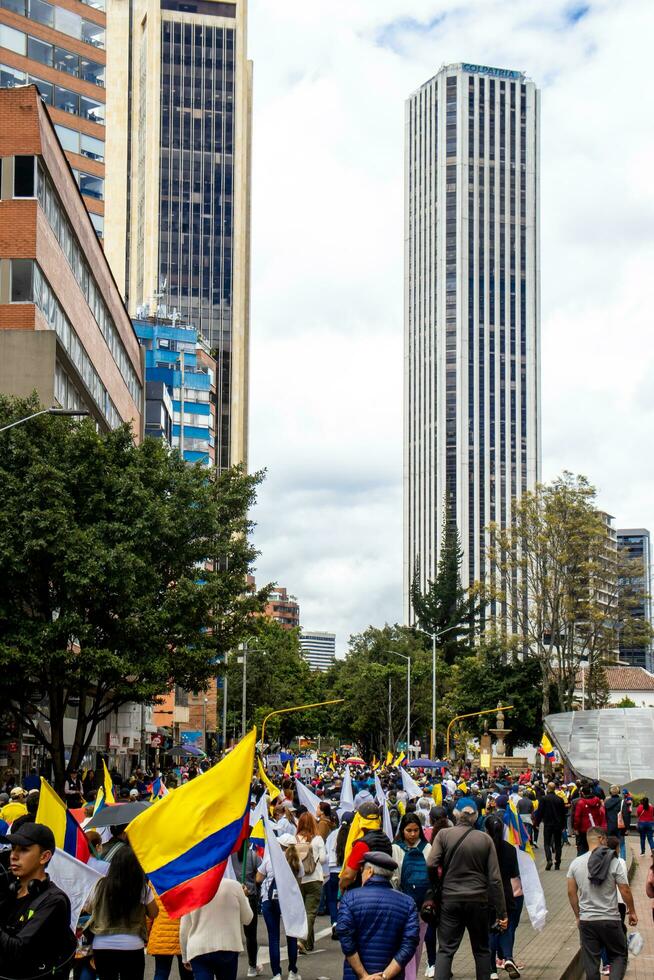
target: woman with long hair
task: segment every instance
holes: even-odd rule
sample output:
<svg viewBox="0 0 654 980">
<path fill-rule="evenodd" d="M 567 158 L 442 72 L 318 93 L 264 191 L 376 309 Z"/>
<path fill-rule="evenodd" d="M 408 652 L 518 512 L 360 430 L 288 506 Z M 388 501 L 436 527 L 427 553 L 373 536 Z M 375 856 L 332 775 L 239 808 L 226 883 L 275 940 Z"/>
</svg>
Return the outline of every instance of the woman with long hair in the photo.
<svg viewBox="0 0 654 980">
<path fill-rule="evenodd" d="M 503 932 L 491 931 L 489 939 L 491 954 L 491 980 L 497 980 L 498 959 L 502 959 L 504 968 L 512 980 L 518 980 L 520 973 L 514 961 L 513 949 L 515 934 L 521 914 L 524 901 L 520 879 L 516 848 L 504 839 L 504 821 L 499 815 L 492 814 L 486 818 L 485 827 L 486 831 L 493 840 L 498 860 L 504 892 L 508 918 L 508 928 Z M 489 908 L 489 927 L 493 925 L 498 917 L 495 909 Z"/>
<path fill-rule="evenodd" d="M 132 849 L 127 843 L 116 850 L 108 867 L 108 873 L 96 885 L 89 904 L 90 917 L 88 928 L 93 934 L 93 955 L 99 980 L 143 980 L 145 965 L 144 948 L 147 934 L 146 917 L 155 919 L 158 913 L 157 905 L 142 869 Z"/>
<path fill-rule="evenodd" d="M 312 814 L 305 812 L 298 818 L 297 833 L 297 849 L 301 864 L 302 875 L 300 885 L 306 911 L 308 928 L 307 939 L 303 944 L 299 944 L 300 953 L 313 951 L 314 942 L 314 926 L 322 892 L 323 876 L 322 865 L 326 858 L 325 848 L 323 838 L 319 835 L 317 823 Z"/>
<path fill-rule="evenodd" d="M 398 866 L 393 875 L 393 883 L 398 889 L 412 898 L 416 904 L 418 913 L 421 908 L 429 887 L 429 878 L 427 864 L 427 858 L 431 850 L 431 845 L 427 842 L 419 815 L 415 813 L 405 813 L 400 822 L 391 854 Z M 415 980 L 421 961 L 427 928 L 427 924 L 420 919 L 420 932 L 418 945 L 413 958 L 405 967 L 405 980 Z"/>
<path fill-rule="evenodd" d="M 280 933 L 280 923 L 281 913 L 272 864 L 267 854 L 256 872 L 256 883 L 261 886 L 261 907 L 268 934 L 270 965 L 274 980 L 281 980 Z M 296 838 L 289 834 L 284 834 L 277 838 L 293 874 L 299 883 L 302 876 L 301 865 L 296 846 Z M 288 976 L 289 980 L 302 980 L 297 969 L 298 943 L 296 938 L 286 936 L 289 968 Z"/>
</svg>

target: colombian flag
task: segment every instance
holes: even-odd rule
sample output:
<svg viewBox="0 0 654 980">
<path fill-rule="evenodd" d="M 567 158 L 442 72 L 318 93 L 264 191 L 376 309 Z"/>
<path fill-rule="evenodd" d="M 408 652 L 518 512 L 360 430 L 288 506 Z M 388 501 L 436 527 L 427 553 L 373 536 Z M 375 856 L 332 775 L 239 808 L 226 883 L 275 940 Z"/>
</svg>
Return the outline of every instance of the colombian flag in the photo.
<svg viewBox="0 0 654 980">
<path fill-rule="evenodd" d="M 177 918 L 204 905 L 214 897 L 224 873 L 227 860 L 247 839 L 250 832 L 249 817 L 250 789 L 256 734 L 254 728 L 229 754 L 202 777 L 188 782 L 163 798 L 156 807 L 152 807 L 140 814 L 127 828 L 128 838 L 144 871 L 171 918 Z"/>
<path fill-rule="evenodd" d="M 41 786 L 38 810 L 36 816 L 36 822 L 44 824 L 50 828 L 54 834 L 56 846 L 80 861 L 87 863 L 90 856 L 90 849 L 82 828 L 55 791 L 45 779 L 41 776 Z"/>
<path fill-rule="evenodd" d="M 400 766 L 403 762 L 405 760 L 406 756 L 404 752 L 400 752 L 400 753 L 395 760 L 394 765 L 395 766 Z"/>
<path fill-rule="evenodd" d="M 533 858 L 534 856 L 527 829 L 521 819 L 514 803 L 511 800 L 504 813 L 505 839 L 519 849 L 526 852 Z"/>
<path fill-rule="evenodd" d="M 548 737 L 544 732 L 537 752 L 546 758 L 546 760 L 553 761 L 555 760 L 555 752 L 551 742 Z"/>
<path fill-rule="evenodd" d="M 159 776 L 150 783 L 147 787 L 147 789 L 150 793 L 150 800 L 153 801 L 160 797 L 165 797 L 168 793 L 168 791 L 160 776 Z"/>
<path fill-rule="evenodd" d="M 102 760 L 103 768 L 103 782 L 105 802 L 108 805 L 112 805 L 116 803 L 113 791 L 113 784 L 104 759 Z"/>
<path fill-rule="evenodd" d="M 441 783 L 434 783 L 432 790 L 432 796 L 434 800 L 435 805 L 440 806 L 443 804 L 443 788 Z"/>
</svg>

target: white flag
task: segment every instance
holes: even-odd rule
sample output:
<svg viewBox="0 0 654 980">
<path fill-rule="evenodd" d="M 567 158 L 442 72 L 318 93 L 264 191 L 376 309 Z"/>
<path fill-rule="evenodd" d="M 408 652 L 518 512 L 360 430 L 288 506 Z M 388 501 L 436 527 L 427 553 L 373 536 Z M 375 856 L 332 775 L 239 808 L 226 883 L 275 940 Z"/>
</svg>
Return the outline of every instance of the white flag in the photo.
<svg viewBox="0 0 654 980">
<path fill-rule="evenodd" d="M 403 789 L 410 798 L 422 797 L 422 791 L 413 778 L 407 773 L 403 767 L 400 768 Z"/>
<path fill-rule="evenodd" d="M 386 800 L 386 796 L 379 777 L 376 772 L 374 775 L 375 790 L 375 794 L 376 800 L 379 806 L 385 805 Z"/>
<path fill-rule="evenodd" d="M 69 898 L 71 906 L 71 929 L 75 929 L 81 911 L 86 900 L 99 880 L 104 876 L 100 873 L 57 847 L 47 868 L 50 878 Z"/>
<path fill-rule="evenodd" d="M 306 807 L 309 812 L 315 817 L 320 801 L 316 794 L 306 787 L 298 777 L 296 777 L 296 786 L 300 804 Z"/>
<path fill-rule="evenodd" d="M 540 931 L 544 928 L 547 915 L 547 908 L 544 893 L 535 862 L 529 854 L 517 848 L 518 864 L 525 903 L 532 926 L 535 930 Z"/>
<path fill-rule="evenodd" d="M 280 909 L 286 935 L 299 939 L 306 939 L 308 930 L 307 918 L 303 899 L 298 881 L 290 867 L 270 824 L 267 814 L 263 817 L 266 834 L 266 853 L 270 860 L 276 884 Z"/>
<path fill-rule="evenodd" d="M 338 809 L 337 811 L 340 817 L 346 812 L 350 812 L 354 810 L 354 799 L 351 775 L 349 766 L 346 766 L 345 773 L 343 780 Z"/>
</svg>

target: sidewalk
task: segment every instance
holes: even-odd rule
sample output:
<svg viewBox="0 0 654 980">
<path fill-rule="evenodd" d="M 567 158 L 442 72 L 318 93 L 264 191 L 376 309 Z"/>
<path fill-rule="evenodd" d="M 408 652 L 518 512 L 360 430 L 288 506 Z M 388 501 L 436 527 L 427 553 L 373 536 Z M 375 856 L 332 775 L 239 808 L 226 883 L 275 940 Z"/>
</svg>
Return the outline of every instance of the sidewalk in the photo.
<svg viewBox="0 0 654 980">
<path fill-rule="evenodd" d="M 651 866 L 652 860 L 648 851 L 645 856 L 641 856 L 637 839 L 631 836 L 630 845 L 637 866 L 631 882 L 631 886 L 639 922 L 637 929 L 643 937 L 644 945 L 642 952 L 636 957 L 630 956 L 626 975 L 631 980 L 652 980 L 654 976 L 654 924 L 652 918 L 652 901 L 646 897 L 645 884 L 648 870 Z"/>
<path fill-rule="evenodd" d="M 520 974 L 524 980 L 562 980 L 567 977 L 576 980 L 579 972 L 569 970 L 579 948 L 578 933 L 575 920 L 568 902 L 566 876 L 567 868 L 576 855 L 576 847 L 568 845 L 563 848 L 561 870 L 545 871 L 545 860 L 542 847 L 535 851 L 537 864 L 547 903 L 548 913 L 546 926 L 540 934 L 531 927 L 526 908 L 523 912 L 516 936 L 515 953 L 516 960 L 525 964 Z M 456 980 L 475 980 L 474 961 L 466 933 L 460 949 L 453 963 L 453 973 Z M 504 971 L 499 970 L 500 980 L 508 976 Z M 652 980 L 654 974 L 650 972 L 647 980 Z"/>
</svg>

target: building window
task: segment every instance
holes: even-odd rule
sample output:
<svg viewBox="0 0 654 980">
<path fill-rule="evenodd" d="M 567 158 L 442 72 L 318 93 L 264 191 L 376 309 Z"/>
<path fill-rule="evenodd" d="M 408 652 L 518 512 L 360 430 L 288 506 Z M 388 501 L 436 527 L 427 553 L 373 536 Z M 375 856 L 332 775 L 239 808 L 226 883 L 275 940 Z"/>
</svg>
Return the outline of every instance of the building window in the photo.
<svg viewBox="0 0 654 980">
<path fill-rule="evenodd" d="M 54 10 L 52 5 L 42 0 L 29 0 L 29 12 L 28 16 L 33 20 L 49 27 L 54 27 Z"/>
<path fill-rule="evenodd" d="M 14 198 L 33 198 L 35 195 L 35 160 L 34 156 L 16 156 L 14 159 Z"/>
<path fill-rule="evenodd" d="M 81 38 L 84 42 L 99 48 L 104 49 L 105 45 L 105 29 L 93 22 L 82 20 L 82 31 Z"/>
<path fill-rule="evenodd" d="M 32 260 L 24 259 L 13 259 L 11 262 L 11 302 L 16 303 L 21 303 L 32 302 L 33 292 L 33 268 L 34 264 Z"/>
<path fill-rule="evenodd" d="M 55 7 L 55 29 L 73 38 L 80 39 L 82 31 L 82 18 L 78 15 L 62 7 Z"/>
<path fill-rule="evenodd" d="M 27 78 L 26 73 L 10 66 L 0 65 L 0 87 L 7 88 L 11 88 L 26 84 Z"/>
<path fill-rule="evenodd" d="M 62 71 L 74 76 L 79 76 L 79 56 L 61 47 L 57 46 L 54 50 L 54 60 L 53 67 L 58 70 Z"/>
<path fill-rule="evenodd" d="M 54 106 L 62 111 L 72 114 L 79 115 L 79 94 L 56 85 L 55 92 L 55 97 Z"/>
<path fill-rule="evenodd" d="M 96 214 L 92 212 L 89 212 L 89 216 L 98 237 L 101 238 L 103 237 L 104 227 L 104 216 Z"/>
<path fill-rule="evenodd" d="M 104 200 L 104 189 L 103 191 L 104 182 L 102 178 L 82 172 L 78 172 L 78 180 L 80 191 L 87 196 L 99 200 Z"/>
<path fill-rule="evenodd" d="M 81 155 L 86 156 L 90 159 L 96 160 L 101 162 L 104 161 L 104 142 L 96 138 L 81 133 L 79 151 Z"/>
<path fill-rule="evenodd" d="M 20 15 L 24 16 L 26 12 L 26 7 L 25 0 L 1 0 L 0 5 L 5 8 Z"/>
<path fill-rule="evenodd" d="M 50 44 L 39 39 L 28 36 L 27 43 L 27 55 L 28 57 L 45 65 L 52 65 L 53 53 L 53 46 Z"/>
<path fill-rule="evenodd" d="M 0 46 L 4 47 L 17 54 L 25 56 L 27 51 L 26 42 L 26 34 L 4 24 L 0 24 Z"/>
</svg>

